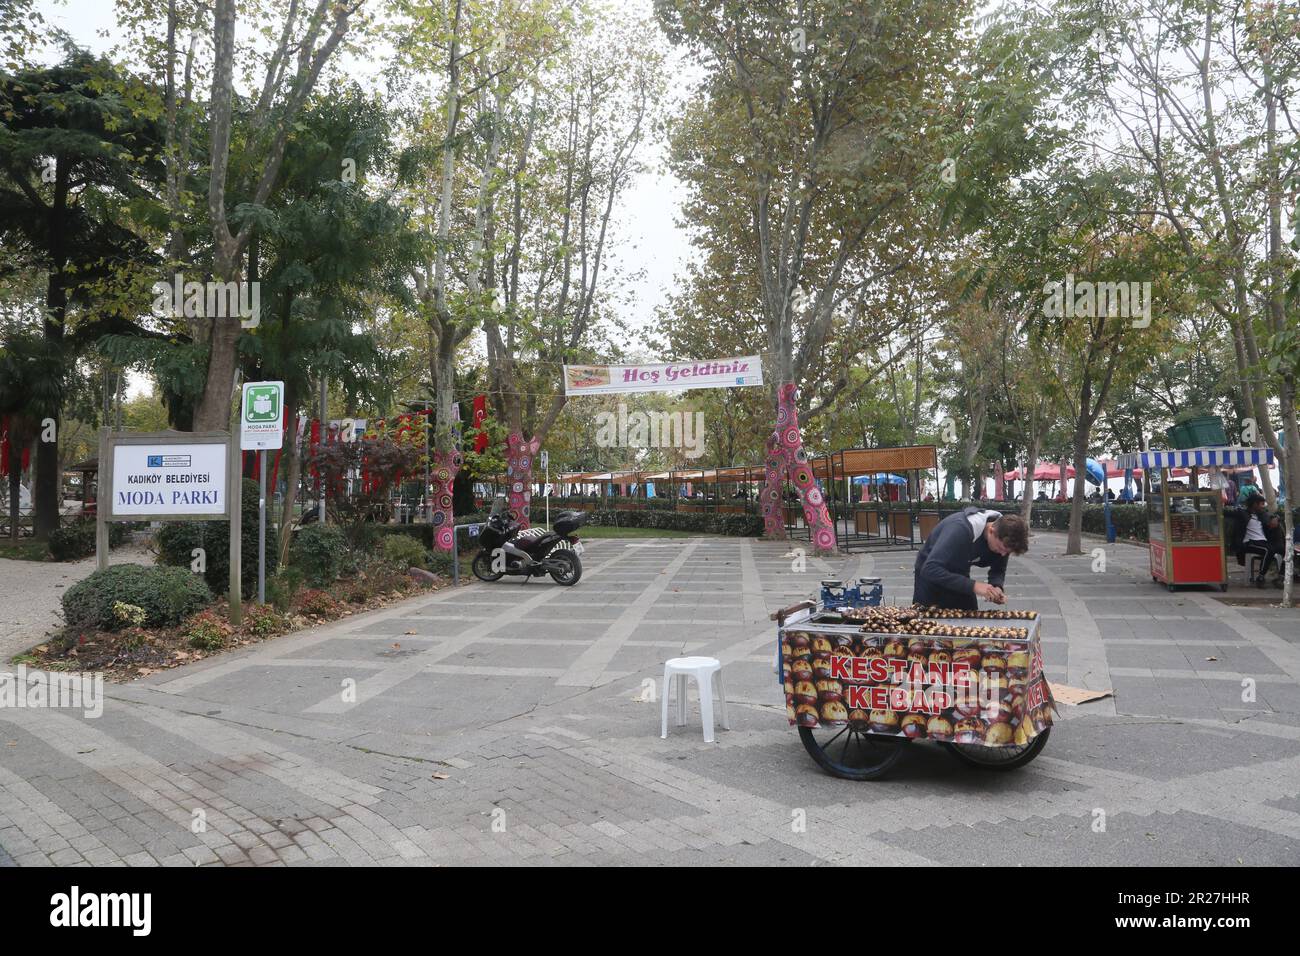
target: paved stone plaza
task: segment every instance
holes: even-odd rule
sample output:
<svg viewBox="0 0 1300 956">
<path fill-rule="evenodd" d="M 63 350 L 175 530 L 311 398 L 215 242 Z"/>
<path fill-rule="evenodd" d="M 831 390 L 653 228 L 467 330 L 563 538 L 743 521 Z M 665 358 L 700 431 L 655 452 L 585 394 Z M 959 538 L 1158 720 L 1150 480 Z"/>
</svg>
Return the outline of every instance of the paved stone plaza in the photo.
<svg viewBox="0 0 1300 956">
<path fill-rule="evenodd" d="M 1147 577 L 1145 549 L 1111 545 L 1105 573 L 1092 572 L 1093 556 L 1064 558 L 1064 536 L 1038 533 L 1026 558 L 1012 560 L 1007 586 L 1012 605 L 1041 611 L 1048 676 L 1073 687 L 1114 688 L 1115 698 L 1063 710 L 1046 751 L 1029 767 L 1006 775 L 968 769 L 934 744 L 914 743 L 886 780 L 852 784 L 820 773 L 789 726 L 772 667 L 775 634 L 769 612 L 812 594 L 823 576 L 880 575 L 888 602 L 909 601 L 912 553 L 811 560 L 796 574 L 786 545 L 742 539 L 595 540 L 587 544 L 585 576 L 577 588 L 513 581 L 451 589 L 125 685 L 111 685 L 101 718 L 54 710 L 0 709 L 0 864 L 816 864 L 859 864 L 1294 865 L 1300 861 L 1300 616 L 1276 609 L 1228 607 L 1206 592 L 1169 593 Z M 689 725 L 659 739 L 659 703 L 641 700 L 645 681 L 659 678 L 666 657 L 706 653 L 723 660 L 733 728 L 706 745 L 693 705 Z M 1254 680 L 1254 700 L 1242 701 L 1245 678 Z M 355 681 L 356 703 L 343 699 L 346 681 Z"/>
</svg>

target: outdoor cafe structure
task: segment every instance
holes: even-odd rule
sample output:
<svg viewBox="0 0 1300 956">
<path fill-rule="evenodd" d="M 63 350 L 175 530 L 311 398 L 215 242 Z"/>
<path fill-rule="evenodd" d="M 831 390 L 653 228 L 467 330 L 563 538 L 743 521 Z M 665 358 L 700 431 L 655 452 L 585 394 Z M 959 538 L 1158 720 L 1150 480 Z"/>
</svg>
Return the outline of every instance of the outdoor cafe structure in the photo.
<svg viewBox="0 0 1300 956">
<path fill-rule="evenodd" d="M 924 501 L 919 490 L 928 483 L 937 489 L 937 449 L 934 445 L 848 449 L 810 460 L 814 475 L 823 489 L 835 528 L 838 547 L 848 550 L 911 549 L 918 547 L 942 517 L 956 509 L 955 502 Z M 567 472 L 555 476 L 555 490 L 567 507 L 624 510 L 663 508 L 686 513 L 760 514 L 759 496 L 766 477 L 763 466 L 734 466 L 717 468 L 634 471 Z M 792 485 L 785 484 L 782 505 L 787 533 L 796 539 L 810 536 L 803 510 Z M 591 500 L 571 500 L 581 496 L 591 496 Z"/>
</svg>

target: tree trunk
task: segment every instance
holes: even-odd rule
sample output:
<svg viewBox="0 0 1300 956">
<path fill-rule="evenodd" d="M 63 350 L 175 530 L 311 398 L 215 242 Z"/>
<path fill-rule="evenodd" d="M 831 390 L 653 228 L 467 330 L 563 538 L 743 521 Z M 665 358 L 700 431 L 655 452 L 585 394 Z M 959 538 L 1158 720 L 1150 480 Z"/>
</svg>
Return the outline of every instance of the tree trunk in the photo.
<svg viewBox="0 0 1300 956">
<path fill-rule="evenodd" d="M 1074 487 L 1071 499 L 1071 509 L 1066 554 L 1083 554 L 1081 535 L 1082 511 L 1085 496 L 1086 456 L 1087 439 L 1091 428 L 1091 422 L 1085 418 L 1077 422 L 1073 442 L 1073 451 L 1075 474 Z"/>
<path fill-rule="evenodd" d="M 1297 498 L 1297 489 L 1300 485 L 1300 429 L 1294 405 L 1295 396 L 1293 380 L 1288 379 L 1284 383 L 1280 400 L 1286 444 L 1286 454 L 1279 463 L 1282 478 L 1286 486 L 1286 501 L 1283 518 L 1285 538 L 1283 556 L 1283 588 L 1282 605 L 1288 607 L 1292 605 L 1294 562 L 1294 516 Z M 1267 473 L 1266 468 L 1260 468 L 1261 472 Z"/>
<path fill-rule="evenodd" d="M 765 445 L 765 481 L 761 494 L 761 510 L 764 520 L 764 536 L 771 540 L 786 540 L 783 493 L 786 474 L 785 460 L 780 451 L 781 446 L 778 432 L 774 432 L 767 439 Z"/>
<path fill-rule="evenodd" d="M 19 538 L 21 469 L 23 443 L 18 439 L 19 431 L 15 426 L 17 415 L 11 415 L 9 419 L 9 452 L 8 456 L 9 490 L 10 536 L 16 542 Z"/>
<path fill-rule="evenodd" d="M 793 483 L 800 498 L 814 553 L 829 554 L 835 552 L 836 538 L 824 494 L 817 486 L 803 444 L 795 400 L 796 384 L 788 382 L 779 386 L 775 432 L 767 440 L 767 464 L 763 506 L 766 531 L 770 532 L 779 521 L 778 540 L 784 538 L 784 503 L 780 497 L 780 481 L 786 477 Z M 772 489 L 775 484 L 777 493 L 773 499 Z"/>
<path fill-rule="evenodd" d="M 297 426 L 299 415 L 290 416 L 284 440 L 288 453 L 288 459 L 286 471 L 286 493 L 282 508 L 278 542 L 279 566 L 287 566 L 289 548 L 292 540 L 293 512 L 296 501 L 301 472 L 302 457 L 297 439 Z M 286 406 L 292 408 L 297 403 L 291 404 L 286 400 Z M 289 399 L 289 390 L 286 384 L 286 399 Z"/>
<path fill-rule="evenodd" d="M 507 437 L 507 475 L 508 489 L 507 498 L 511 518 L 519 523 L 523 529 L 530 527 L 530 518 L 531 482 L 533 462 L 541 443 L 539 438 L 525 439 L 520 431 L 512 431 Z"/>
<path fill-rule="evenodd" d="M 1026 524 L 1030 524 L 1033 505 L 1034 484 L 1033 477 L 1036 468 L 1040 445 L 1040 440 L 1036 434 L 1031 438 L 1028 450 L 1028 456 L 1024 474 L 1024 482 L 1023 499 L 1020 513 Z"/>
<path fill-rule="evenodd" d="M 453 491 L 456 478 L 463 464 L 463 454 L 460 445 L 460 432 L 454 417 L 454 338 L 452 329 L 443 323 L 434 357 L 433 377 L 435 393 L 435 437 L 430 466 L 430 482 L 428 492 L 431 509 L 430 519 L 434 528 L 434 548 L 449 553 L 455 545 L 454 496 Z"/>
<path fill-rule="evenodd" d="M 205 386 L 193 419 L 194 431 L 225 431 L 231 428 L 231 413 L 237 364 L 236 343 L 242 331 L 238 316 L 207 319 L 211 324 L 209 357 Z M 222 282 L 241 280 L 237 268 L 229 267 L 215 273 Z"/>
</svg>

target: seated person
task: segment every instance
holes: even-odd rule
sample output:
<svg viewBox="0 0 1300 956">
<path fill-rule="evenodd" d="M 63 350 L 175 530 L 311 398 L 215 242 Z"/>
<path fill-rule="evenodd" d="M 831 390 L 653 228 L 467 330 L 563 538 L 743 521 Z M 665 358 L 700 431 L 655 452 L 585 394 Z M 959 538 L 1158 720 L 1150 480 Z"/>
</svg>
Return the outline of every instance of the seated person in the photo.
<svg viewBox="0 0 1300 956">
<path fill-rule="evenodd" d="M 1240 524 L 1240 539 L 1237 550 L 1248 555 L 1257 553 L 1262 558 L 1259 571 L 1254 580 L 1256 587 L 1265 587 L 1265 577 L 1271 563 L 1276 561 L 1274 585 L 1281 586 L 1283 545 L 1280 522 L 1277 514 L 1268 514 L 1266 501 L 1263 496 L 1256 493 L 1248 498 L 1246 504 L 1246 520 Z"/>
</svg>

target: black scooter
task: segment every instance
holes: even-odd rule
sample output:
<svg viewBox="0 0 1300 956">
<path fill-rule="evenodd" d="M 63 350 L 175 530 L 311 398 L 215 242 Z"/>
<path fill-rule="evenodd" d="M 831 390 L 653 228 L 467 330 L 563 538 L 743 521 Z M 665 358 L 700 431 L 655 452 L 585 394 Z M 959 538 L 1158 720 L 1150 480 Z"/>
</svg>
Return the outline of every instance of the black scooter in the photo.
<svg viewBox="0 0 1300 956">
<path fill-rule="evenodd" d="M 475 576 L 484 582 L 494 582 L 505 576 L 539 577 L 549 574 L 556 583 L 566 586 L 577 584 L 582 574 L 580 555 L 582 546 L 574 532 L 589 518 L 586 513 L 569 511 L 558 514 L 550 531 L 540 528 L 521 529 L 518 523 L 511 520 L 505 506 L 505 496 L 497 496 L 490 515 L 479 536 L 481 551 L 473 558 L 472 569 Z"/>
</svg>

